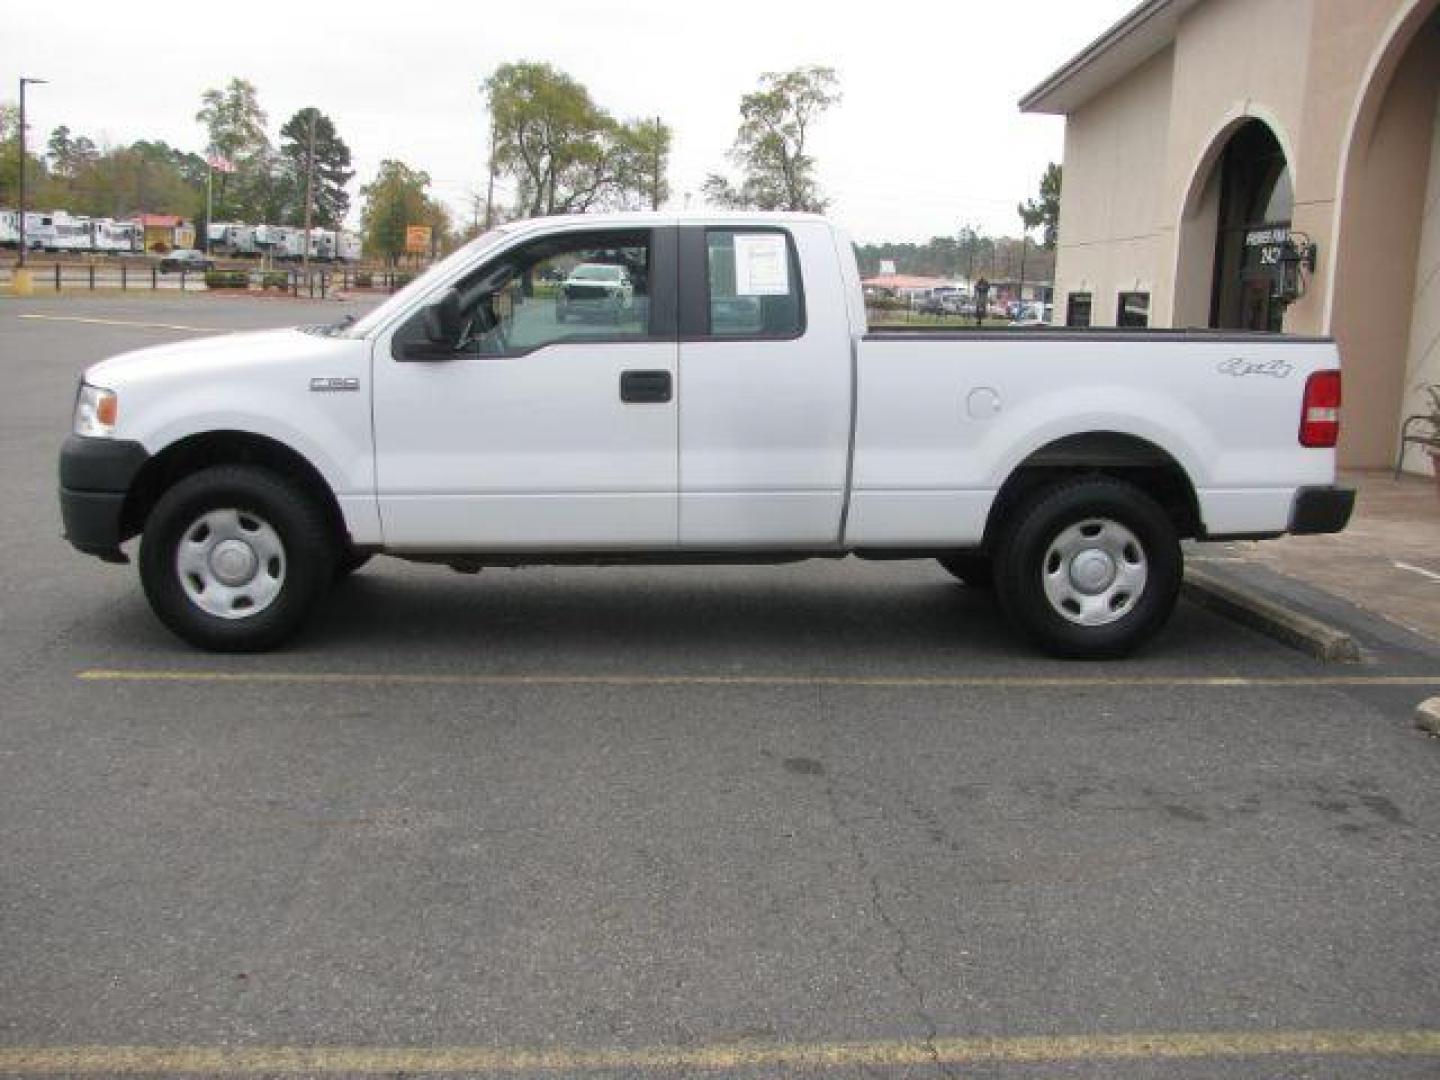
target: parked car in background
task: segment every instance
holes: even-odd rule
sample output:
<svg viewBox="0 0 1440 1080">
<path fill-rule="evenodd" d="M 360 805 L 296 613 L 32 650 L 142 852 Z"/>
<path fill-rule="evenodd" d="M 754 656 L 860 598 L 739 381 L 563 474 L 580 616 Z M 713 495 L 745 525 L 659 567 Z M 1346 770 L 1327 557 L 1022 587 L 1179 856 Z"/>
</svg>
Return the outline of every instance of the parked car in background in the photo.
<svg viewBox="0 0 1440 1080">
<path fill-rule="evenodd" d="M 577 265 L 561 285 L 556 296 L 556 321 L 563 323 L 570 317 L 600 319 L 617 322 L 633 302 L 634 287 L 627 270 L 619 265 L 599 263 Z"/>
<path fill-rule="evenodd" d="M 193 249 L 176 249 L 161 258 L 158 269 L 163 273 L 182 271 L 208 271 L 214 269 L 214 263 L 204 252 Z"/>
<path fill-rule="evenodd" d="M 964 314 L 968 303 L 967 297 L 960 289 L 952 287 L 936 287 L 918 299 L 915 305 L 915 311 L 939 316 Z"/>
<path fill-rule="evenodd" d="M 1017 326 L 1039 326 L 1048 325 L 1053 319 L 1053 306 L 1036 302 L 1019 305 L 1011 319 L 1012 323 Z"/>
</svg>

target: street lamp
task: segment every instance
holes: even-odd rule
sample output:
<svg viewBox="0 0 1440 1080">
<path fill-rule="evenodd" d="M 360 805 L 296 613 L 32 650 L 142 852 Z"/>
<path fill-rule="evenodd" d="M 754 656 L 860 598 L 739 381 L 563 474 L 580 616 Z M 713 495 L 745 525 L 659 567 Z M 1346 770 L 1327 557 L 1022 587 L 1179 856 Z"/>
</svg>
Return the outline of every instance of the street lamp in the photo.
<svg viewBox="0 0 1440 1080">
<path fill-rule="evenodd" d="M 27 247 L 26 232 L 26 175 L 27 171 L 26 142 L 26 86 L 33 84 L 45 84 L 48 80 L 36 78 L 20 77 L 19 82 L 19 119 L 17 136 L 19 148 L 19 255 L 17 269 L 23 269 L 26 264 Z M 24 275 L 24 279 L 28 285 L 28 275 Z"/>
</svg>

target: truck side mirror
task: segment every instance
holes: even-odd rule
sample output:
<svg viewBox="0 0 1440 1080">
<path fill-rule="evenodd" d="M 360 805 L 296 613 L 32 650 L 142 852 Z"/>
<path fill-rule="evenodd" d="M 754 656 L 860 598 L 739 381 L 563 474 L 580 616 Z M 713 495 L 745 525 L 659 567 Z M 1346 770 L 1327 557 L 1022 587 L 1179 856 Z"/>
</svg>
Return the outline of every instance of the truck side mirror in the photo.
<svg viewBox="0 0 1440 1080">
<path fill-rule="evenodd" d="M 451 288 L 425 308 L 424 319 L 426 340 L 435 345 L 454 346 L 459 339 L 462 330 L 461 307 L 461 298 L 457 289 Z"/>
</svg>

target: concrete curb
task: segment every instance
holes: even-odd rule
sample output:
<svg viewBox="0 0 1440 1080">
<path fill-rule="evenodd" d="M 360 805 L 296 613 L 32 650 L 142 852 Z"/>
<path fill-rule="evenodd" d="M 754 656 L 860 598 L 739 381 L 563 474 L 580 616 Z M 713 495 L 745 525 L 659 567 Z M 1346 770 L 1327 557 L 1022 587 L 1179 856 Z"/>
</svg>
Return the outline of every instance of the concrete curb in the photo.
<svg viewBox="0 0 1440 1080">
<path fill-rule="evenodd" d="M 1191 565 L 1186 567 L 1183 591 L 1190 600 L 1325 662 L 1355 662 L 1361 659 L 1360 645 L 1353 636 L 1326 623 L 1285 606 L 1275 600 L 1245 589 L 1210 570 Z"/>
<path fill-rule="evenodd" d="M 1416 710 L 1415 719 L 1416 727 L 1432 735 L 1440 736 L 1440 697 L 1432 697 L 1420 703 Z"/>
</svg>

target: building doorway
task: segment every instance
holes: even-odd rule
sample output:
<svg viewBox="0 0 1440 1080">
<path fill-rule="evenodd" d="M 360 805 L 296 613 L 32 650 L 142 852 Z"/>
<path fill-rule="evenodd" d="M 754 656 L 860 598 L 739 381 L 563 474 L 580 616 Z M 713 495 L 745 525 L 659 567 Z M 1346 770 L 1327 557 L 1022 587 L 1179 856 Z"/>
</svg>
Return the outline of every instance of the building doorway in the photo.
<svg viewBox="0 0 1440 1080">
<path fill-rule="evenodd" d="M 1220 194 L 1209 325 L 1215 328 L 1278 332 L 1283 328 L 1284 304 L 1279 297 L 1281 270 L 1279 258 L 1289 238 L 1294 201 L 1293 178 L 1282 148 L 1267 124 L 1251 119 L 1236 129 L 1224 148 L 1218 165 Z"/>
</svg>

